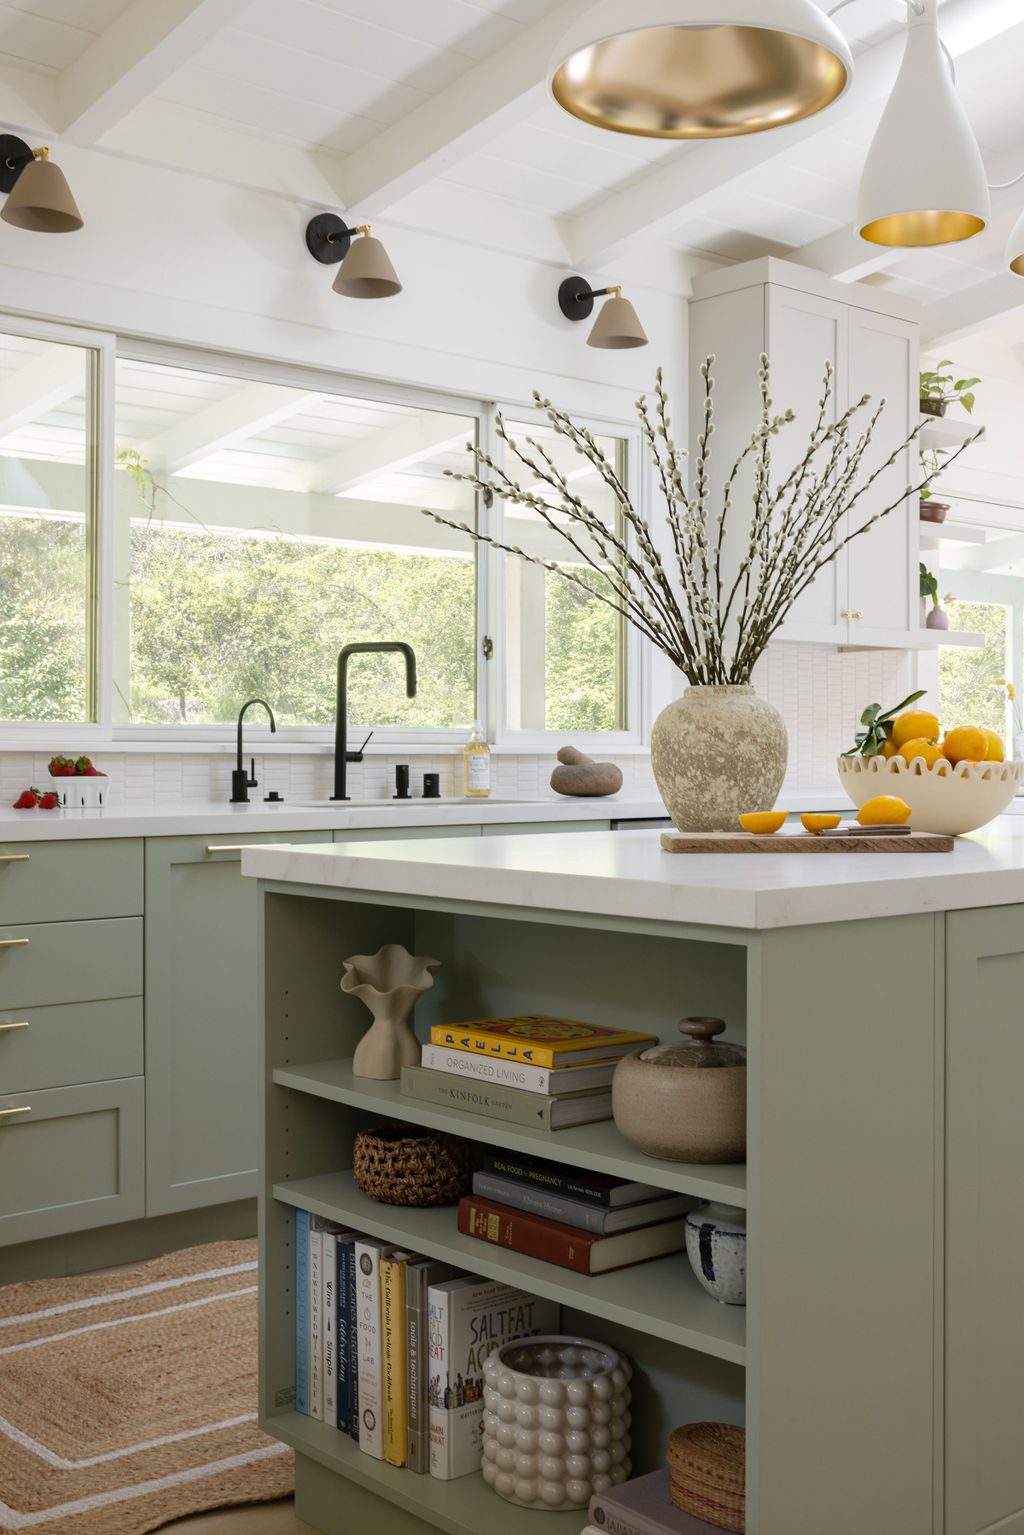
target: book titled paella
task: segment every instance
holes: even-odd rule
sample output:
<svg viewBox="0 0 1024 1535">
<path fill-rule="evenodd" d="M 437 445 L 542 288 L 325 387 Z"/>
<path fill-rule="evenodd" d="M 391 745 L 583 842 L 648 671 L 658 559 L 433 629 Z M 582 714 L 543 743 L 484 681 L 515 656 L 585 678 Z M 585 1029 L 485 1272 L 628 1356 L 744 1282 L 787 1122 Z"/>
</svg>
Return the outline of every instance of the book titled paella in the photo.
<svg viewBox="0 0 1024 1535">
<path fill-rule="evenodd" d="M 657 1036 L 540 1014 L 535 1014 L 432 1026 L 431 1042 L 436 1045 L 551 1068 L 626 1055 L 646 1044 L 657 1042 Z"/>
</svg>

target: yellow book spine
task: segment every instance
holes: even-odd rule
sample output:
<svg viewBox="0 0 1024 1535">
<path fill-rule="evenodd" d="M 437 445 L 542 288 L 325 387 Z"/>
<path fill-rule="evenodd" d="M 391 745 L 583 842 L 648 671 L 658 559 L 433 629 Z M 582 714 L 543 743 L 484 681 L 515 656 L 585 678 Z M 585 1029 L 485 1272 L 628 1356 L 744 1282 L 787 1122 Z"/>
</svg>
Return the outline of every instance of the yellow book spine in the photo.
<svg viewBox="0 0 1024 1535">
<path fill-rule="evenodd" d="M 382 1258 L 381 1265 L 384 1401 L 384 1460 L 400 1468 L 406 1464 L 408 1440 L 405 1278 L 405 1263 L 391 1258 Z"/>
<path fill-rule="evenodd" d="M 471 1030 L 452 1029 L 444 1025 L 436 1025 L 431 1027 L 431 1043 L 513 1061 L 526 1061 L 530 1064 L 549 1068 L 554 1066 L 554 1052 L 552 1048 L 535 1044 L 529 1041 L 515 1042 L 484 1033 L 476 1033 Z M 598 1041 L 583 1041 L 587 1046 Z"/>
</svg>

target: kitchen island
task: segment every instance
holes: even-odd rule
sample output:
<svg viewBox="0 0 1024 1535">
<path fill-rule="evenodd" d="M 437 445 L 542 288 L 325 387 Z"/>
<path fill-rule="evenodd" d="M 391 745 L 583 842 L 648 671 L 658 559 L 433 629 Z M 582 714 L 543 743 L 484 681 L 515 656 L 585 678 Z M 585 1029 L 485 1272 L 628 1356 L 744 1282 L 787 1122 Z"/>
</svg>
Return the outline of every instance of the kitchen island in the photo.
<svg viewBox="0 0 1024 1535">
<path fill-rule="evenodd" d="M 259 878 L 263 906 L 265 1119 L 261 1152 L 262 1266 L 261 1413 L 266 1429 L 297 1448 L 298 1513 L 333 1535 L 371 1518 L 394 1535 L 468 1535 L 489 1527 L 508 1535 L 578 1535 L 581 1514 L 540 1514 L 503 1504 L 476 1475 L 445 1484 L 376 1462 L 331 1428 L 295 1412 L 293 1215 L 297 1207 L 561 1302 L 564 1329 L 608 1340 L 636 1364 L 634 1473 L 657 1468 L 674 1425 L 707 1418 L 746 1424 L 749 1535 L 963 1535 L 1024 1529 L 1024 1472 L 1018 1450 L 1024 1411 L 1024 1315 L 1017 1290 L 1024 1250 L 1019 1194 L 1024 1145 L 1019 1085 L 1024 1078 L 1024 822 L 1005 817 L 945 855 L 681 857 L 661 852 L 657 831 L 330 848 L 254 848 L 243 853 L 243 873 Z M 673 1036 L 680 1015 L 717 1014 L 749 1049 L 748 1163 L 700 1167 L 652 1159 L 627 1144 L 610 1121 L 549 1135 L 401 1097 L 399 1085 L 353 1078 L 350 1057 L 367 1021 L 363 1008 L 338 990 L 342 958 L 388 941 L 441 959 L 436 985 L 417 1006 L 417 1025 L 536 1010 Z M 720 1307 L 695 1282 L 683 1255 L 591 1279 L 458 1235 L 453 1209 L 401 1210 L 364 1199 L 350 1176 L 354 1131 L 383 1120 L 411 1122 L 747 1209 L 750 1246 L 747 1308 Z"/>
</svg>

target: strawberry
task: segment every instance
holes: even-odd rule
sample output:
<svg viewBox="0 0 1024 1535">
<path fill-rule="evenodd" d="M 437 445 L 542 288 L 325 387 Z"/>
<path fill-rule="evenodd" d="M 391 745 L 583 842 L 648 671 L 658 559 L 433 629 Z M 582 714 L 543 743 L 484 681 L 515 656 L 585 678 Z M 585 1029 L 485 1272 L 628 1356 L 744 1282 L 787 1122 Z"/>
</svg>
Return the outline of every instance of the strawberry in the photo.
<svg viewBox="0 0 1024 1535">
<path fill-rule="evenodd" d="M 86 770 L 85 768 L 84 776 L 108 776 L 91 764 Z"/>
<path fill-rule="evenodd" d="M 59 808 L 60 804 L 60 798 L 55 792 L 49 791 L 41 795 L 38 804 L 38 808 L 45 810 L 50 810 Z"/>
<path fill-rule="evenodd" d="M 58 753 L 49 763 L 48 770 L 51 777 L 71 776 L 75 771 L 75 765 L 74 760 Z"/>
<path fill-rule="evenodd" d="M 85 755 L 81 755 L 74 761 L 74 769 L 76 774 L 83 775 L 87 774 L 92 767 L 91 759 Z"/>
<path fill-rule="evenodd" d="M 14 803 L 13 808 L 20 809 L 37 808 L 40 798 L 39 791 L 30 788 L 23 791 Z"/>
</svg>

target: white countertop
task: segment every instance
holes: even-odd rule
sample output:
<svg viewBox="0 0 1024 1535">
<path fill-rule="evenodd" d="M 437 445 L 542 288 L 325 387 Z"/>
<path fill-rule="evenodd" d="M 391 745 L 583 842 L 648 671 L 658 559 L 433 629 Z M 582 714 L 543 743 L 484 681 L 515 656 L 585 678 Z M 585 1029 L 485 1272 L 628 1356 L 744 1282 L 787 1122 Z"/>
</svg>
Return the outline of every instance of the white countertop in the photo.
<svg viewBox="0 0 1024 1535">
<path fill-rule="evenodd" d="M 273 881 L 364 890 L 427 897 L 657 921 L 760 929 L 1024 902 L 1024 818 L 1004 815 L 981 831 L 959 840 L 950 854 L 674 855 L 661 850 L 659 830 L 538 834 L 534 836 L 422 842 L 366 842 L 357 847 L 251 848 L 242 853 L 242 873 Z"/>
<path fill-rule="evenodd" d="M 558 821 L 668 819 L 661 801 L 620 795 L 585 799 L 558 796 L 549 791 L 543 798 L 423 801 L 420 797 L 400 804 L 387 800 L 310 808 L 296 803 L 265 804 L 261 799 L 240 806 L 218 801 L 168 803 L 128 801 L 99 810 L 15 810 L 9 806 L 0 807 L 0 841 L 21 841 L 255 833 L 354 829 Z M 845 803 L 845 795 L 837 788 L 835 792 L 782 793 L 777 808 L 791 810 L 829 809 Z"/>
</svg>

